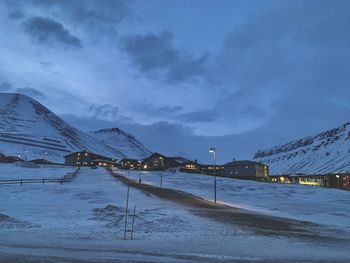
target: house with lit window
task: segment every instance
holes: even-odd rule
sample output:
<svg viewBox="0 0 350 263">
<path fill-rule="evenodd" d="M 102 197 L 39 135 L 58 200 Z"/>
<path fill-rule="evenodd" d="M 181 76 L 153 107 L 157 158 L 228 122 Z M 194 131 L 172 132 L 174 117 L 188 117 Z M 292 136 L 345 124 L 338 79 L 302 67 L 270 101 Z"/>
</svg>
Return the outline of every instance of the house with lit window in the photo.
<svg viewBox="0 0 350 263">
<path fill-rule="evenodd" d="M 71 153 L 71 154 L 64 156 L 65 160 L 65 165 L 70 166 L 77 166 L 82 167 L 86 166 L 89 167 L 97 166 L 110 167 L 114 167 L 117 165 L 115 159 L 107 157 L 93 153 L 83 150 L 83 151 Z"/>
<path fill-rule="evenodd" d="M 181 164 L 170 157 L 168 157 L 159 153 L 153 153 L 152 155 L 142 161 L 141 165 L 141 169 L 144 170 L 164 170 L 172 168 L 176 168 L 181 166 Z"/>
<path fill-rule="evenodd" d="M 201 167 L 201 173 L 203 174 L 217 176 L 221 176 L 222 171 L 224 167 L 221 165 L 210 165 L 202 164 Z"/>
<path fill-rule="evenodd" d="M 180 172 L 197 173 L 201 173 L 201 166 L 196 160 L 194 161 L 188 161 L 182 164 L 180 168 Z"/>
<path fill-rule="evenodd" d="M 226 177 L 241 179 L 248 179 L 259 180 L 264 181 L 268 179 L 269 175 L 269 167 L 266 165 L 262 163 L 248 160 L 244 160 L 240 161 L 235 161 L 229 162 L 223 165 L 223 169 L 221 171 L 221 176 Z"/>
<path fill-rule="evenodd" d="M 290 175 L 289 177 L 289 181 L 290 183 L 306 185 L 310 186 L 323 187 L 337 188 L 350 190 L 350 174 L 348 173 L 340 173 L 338 174 L 300 174 Z"/>
<path fill-rule="evenodd" d="M 138 170 L 141 166 L 141 161 L 134 159 L 128 159 L 126 158 L 119 161 L 120 166 L 118 166 L 122 169 L 133 169 Z"/>
</svg>

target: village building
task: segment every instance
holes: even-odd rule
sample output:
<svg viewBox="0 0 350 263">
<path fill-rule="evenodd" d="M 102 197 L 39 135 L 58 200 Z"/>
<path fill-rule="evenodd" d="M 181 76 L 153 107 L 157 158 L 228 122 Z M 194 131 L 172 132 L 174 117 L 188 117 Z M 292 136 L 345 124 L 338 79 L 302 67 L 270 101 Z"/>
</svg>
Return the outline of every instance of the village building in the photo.
<svg viewBox="0 0 350 263">
<path fill-rule="evenodd" d="M 119 161 L 120 167 L 122 169 L 132 169 L 136 170 L 140 169 L 141 165 L 141 161 L 134 159 L 130 159 L 124 158 L 126 159 L 123 159 Z"/>
<path fill-rule="evenodd" d="M 98 166 L 109 167 L 113 167 L 117 166 L 116 160 L 112 158 L 107 157 L 93 153 L 83 150 L 83 151 L 71 153 L 71 154 L 64 156 L 65 160 L 65 165 L 69 166 L 90 167 Z"/>
<path fill-rule="evenodd" d="M 141 169 L 144 170 L 163 170 L 172 168 L 176 168 L 181 166 L 181 164 L 170 157 L 165 156 L 159 153 L 153 153 L 152 155 L 142 161 L 141 165 Z"/>
<path fill-rule="evenodd" d="M 182 164 L 180 168 L 180 172 L 196 173 L 200 173 L 202 172 L 202 168 L 200 164 L 199 164 L 196 159 L 195 161 L 188 161 Z"/>
<path fill-rule="evenodd" d="M 200 165 L 201 169 L 201 173 L 203 174 L 217 176 L 222 176 L 222 170 L 225 168 L 221 165 L 208 165 L 202 164 Z"/>
<path fill-rule="evenodd" d="M 350 173 L 327 174 L 315 174 L 311 175 L 298 173 L 300 174 L 286 175 L 280 175 L 270 176 L 271 182 L 280 183 L 302 184 L 303 185 L 319 187 L 326 187 L 343 189 L 350 190 Z"/>
<path fill-rule="evenodd" d="M 264 180 L 268 179 L 269 173 L 269 167 L 266 165 L 259 162 L 256 162 L 248 160 L 243 160 L 241 161 L 233 161 L 225 164 L 222 169 L 221 174 L 223 177 L 227 177 L 241 179 L 245 179 Z"/>
</svg>

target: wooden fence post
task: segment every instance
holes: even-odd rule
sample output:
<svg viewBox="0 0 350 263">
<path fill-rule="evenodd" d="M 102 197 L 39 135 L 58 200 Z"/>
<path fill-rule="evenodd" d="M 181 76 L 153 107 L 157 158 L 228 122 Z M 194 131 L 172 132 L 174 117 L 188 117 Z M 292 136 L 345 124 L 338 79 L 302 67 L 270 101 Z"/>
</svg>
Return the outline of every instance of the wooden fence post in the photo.
<svg viewBox="0 0 350 263">
<path fill-rule="evenodd" d="M 129 194 L 130 188 L 128 184 L 127 194 L 126 207 L 125 221 L 124 236 L 124 240 L 126 240 L 127 226 L 128 210 Z"/>
<path fill-rule="evenodd" d="M 133 238 L 134 229 L 135 215 L 136 209 L 136 205 L 134 205 L 133 216 L 132 224 L 131 235 L 131 241 Z"/>
</svg>

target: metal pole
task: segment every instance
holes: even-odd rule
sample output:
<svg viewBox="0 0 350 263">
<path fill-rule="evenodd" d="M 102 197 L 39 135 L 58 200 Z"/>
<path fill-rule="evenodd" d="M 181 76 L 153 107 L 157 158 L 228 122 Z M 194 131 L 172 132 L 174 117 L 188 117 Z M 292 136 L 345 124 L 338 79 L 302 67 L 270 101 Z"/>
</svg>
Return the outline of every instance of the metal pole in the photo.
<svg viewBox="0 0 350 263">
<path fill-rule="evenodd" d="M 125 221 L 124 236 L 124 240 L 126 240 L 127 225 L 128 211 L 129 194 L 130 188 L 128 184 L 127 195 L 126 208 Z"/>
<path fill-rule="evenodd" d="M 217 200 L 217 187 L 216 172 L 216 150 L 215 148 L 214 155 L 214 201 L 216 204 Z"/>
<path fill-rule="evenodd" d="M 161 177 L 160 186 L 162 189 L 163 181 L 163 171 L 161 171 Z"/>
</svg>

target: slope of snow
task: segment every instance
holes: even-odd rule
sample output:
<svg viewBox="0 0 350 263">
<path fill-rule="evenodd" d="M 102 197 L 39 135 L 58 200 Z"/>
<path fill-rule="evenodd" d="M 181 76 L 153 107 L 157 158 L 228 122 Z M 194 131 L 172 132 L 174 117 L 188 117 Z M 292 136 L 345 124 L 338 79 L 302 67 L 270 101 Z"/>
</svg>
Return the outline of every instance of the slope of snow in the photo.
<svg viewBox="0 0 350 263">
<path fill-rule="evenodd" d="M 119 150 L 110 148 L 94 138 L 73 127 L 61 119 L 48 109 L 35 100 L 24 95 L 16 94 L 0 93 L 0 152 L 8 156 L 13 155 L 19 156 L 23 159 L 39 159 L 43 158 L 55 162 L 63 162 L 63 156 L 75 151 L 86 150 L 99 154 L 119 159 L 126 156 Z"/>
<path fill-rule="evenodd" d="M 345 241 L 330 244 L 319 240 L 301 240 L 294 238 L 267 235 L 263 235 L 228 224 L 198 216 L 195 211 L 189 210 L 172 202 L 166 201 L 130 187 L 130 211 L 136 204 L 136 213 L 134 241 L 123 241 L 124 219 L 127 187 L 116 180 L 102 169 L 94 169 L 82 168 L 76 178 L 70 183 L 61 185 L 57 184 L 14 186 L 0 186 L 0 260 L 3 253 L 19 256 L 23 254 L 23 260 L 28 255 L 47 257 L 43 262 L 55 261 L 60 262 L 90 261 L 95 262 L 179 262 L 185 263 L 206 262 L 303 262 L 338 261 L 347 262 L 349 255 Z M 209 195 L 212 189 L 203 183 L 197 185 L 199 178 L 208 178 L 202 175 L 192 177 L 186 174 L 177 174 L 188 178 L 185 182 L 190 184 L 192 188 L 196 187 L 203 192 L 202 186 L 206 187 Z M 13 167 L 13 177 L 23 177 L 30 172 L 33 177 L 37 169 L 30 170 Z M 0 176 L 12 170 L 10 165 L 0 165 Z M 170 187 L 171 178 L 167 177 L 164 183 Z M 268 192 L 271 196 L 277 191 L 271 188 Z M 5 262 L 22 262 L 22 260 L 5 260 Z M 50 168 L 42 170 L 50 175 Z M 231 195 L 235 194 L 236 189 L 231 189 Z M 62 174 L 67 170 L 62 169 Z M 182 182 L 178 182 L 178 188 Z"/>
<path fill-rule="evenodd" d="M 350 172 L 350 140 L 349 136 L 350 128 L 350 122 L 344 124 L 337 128 L 315 135 L 306 137 L 302 139 L 290 142 L 280 146 L 276 146 L 269 149 L 258 151 L 254 156 L 254 160 L 264 163 L 270 166 L 270 175 L 302 173 L 309 174 L 337 173 L 340 172 Z"/>
<path fill-rule="evenodd" d="M 115 149 L 118 149 L 124 153 L 128 158 L 137 159 L 142 159 L 147 157 L 153 153 L 148 149 L 139 141 L 132 135 L 118 128 L 110 128 L 108 129 L 103 129 L 96 131 L 90 132 L 89 134 L 103 143 Z"/>
<path fill-rule="evenodd" d="M 316 223 L 340 227 L 350 230 L 350 192 L 341 190 L 326 188 L 320 188 L 300 185 L 284 184 L 262 183 L 253 181 L 241 180 L 217 177 L 217 199 L 219 203 L 223 203 L 253 211 L 283 217 Z M 162 181 L 163 187 L 179 190 L 210 200 L 214 199 L 213 177 L 199 174 L 191 174 L 179 172 L 163 172 L 163 176 Z M 160 186 L 161 176 L 161 172 L 146 172 L 130 171 L 130 176 L 137 181 L 140 175 L 142 181 L 152 185 Z M 123 172 L 126 177 L 128 172 Z"/>
</svg>

